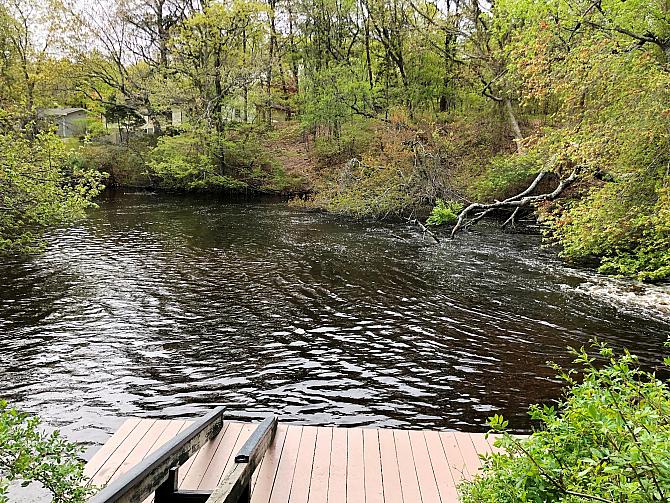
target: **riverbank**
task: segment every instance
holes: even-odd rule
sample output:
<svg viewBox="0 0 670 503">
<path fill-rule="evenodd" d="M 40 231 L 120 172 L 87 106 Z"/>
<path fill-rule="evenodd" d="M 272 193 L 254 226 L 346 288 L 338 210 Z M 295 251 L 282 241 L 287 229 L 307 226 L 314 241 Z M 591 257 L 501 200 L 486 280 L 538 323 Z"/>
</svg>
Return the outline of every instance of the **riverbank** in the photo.
<svg viewBox="0 0 670 503">
<path fill-rule="evenodd" d="M 108 174 L 106 186 L 121 189 L 147 189 L 177 193 L 271 194 L 289 196 L 304 195 L 312 190 L 310 179 L 314 171 L 311 167 L 311 157 L 299 131 L 299 122 L 279 124 L 271 130 L 263 126 L 239 124 L 233 124 L 223 133 L 185 131 L 166 136 L 137 135 L 120 144 L 110 144 L 98 142 L 80 144 L 70 140 L 69 145 L 74 148 L 83 166 Z"/>
<path fill-rule="evenodd" d="M 652 178 L 638 178 L 632 186 L 628 176 L 616 179 L 602 171 L 575 165 L 573 161 L 558 169 L 557 151 L 545 149 L 541 122 L 523 122 L 523 129 L 536 132 L 532 142 L 521 149 L 502 118 L 486 113 L 438 122 L 400 116 L 392 119 L 353 118 L 336 130 L 309 127 L 299 120 L 279 122 L 271 126 L 233 123 L 222 133 L 184 131 L 170 136 L 137 138 L 125 145 L 86 144 L 79 149 L 83 165 L 108 173 L 107 185 L 119 187 L 147 187 L 164 192 L 278 194 L 292 198 L 294 206 L 325 211 L 357 218 L 412 220 L 424 221 L 436 203 L 452 209 L 434 221 L 461 231 L 484 216 L 499 218 L 504 228 L 517 232 L 531 222 L 545 237 L 545 243 L 556 244 L 561 256 L 573 265 L 593 267 L 605 274 L 650 282 L 663 282 L 670 273 L 670 237 L 663 221 L 669 208 L 666 191 Z M 622 200 L 615 197 L 620 188 L 627 194 Z"/>
</svg>

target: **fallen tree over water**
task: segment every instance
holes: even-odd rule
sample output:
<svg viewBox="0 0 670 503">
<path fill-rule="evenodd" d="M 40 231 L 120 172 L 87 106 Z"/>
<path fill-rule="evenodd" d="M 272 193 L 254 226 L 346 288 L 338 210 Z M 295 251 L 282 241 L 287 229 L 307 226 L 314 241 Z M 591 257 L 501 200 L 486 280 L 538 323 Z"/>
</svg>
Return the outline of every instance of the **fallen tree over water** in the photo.
<svg viewBox="0 0 670 503">
<path fill-rule="evenodd" d="M 497 210 L 512 210 L 510 217 L 502 224 L 503 228 L 514 223 L 521 209 L 536 203 L 540 202 L 553 200 L 559 197 L 561 193 L 577 179 L 579 169 L 575 168 L 569 176 L 560 180 L 558 186 L 551 192 L 532 195 L 540 183 L 550 172 L 546 171 L 540 171 L 531 184 L 523 191 L 516 195 L 501 201 L 496 201 L 488 204 L 476 202 L 471 204 L 465 208 L 459 213 L 457 221 L 451 231 L 450 236 L 452 239 L 460 230 L 467 229 L 486 216 Z"/>
</svg>

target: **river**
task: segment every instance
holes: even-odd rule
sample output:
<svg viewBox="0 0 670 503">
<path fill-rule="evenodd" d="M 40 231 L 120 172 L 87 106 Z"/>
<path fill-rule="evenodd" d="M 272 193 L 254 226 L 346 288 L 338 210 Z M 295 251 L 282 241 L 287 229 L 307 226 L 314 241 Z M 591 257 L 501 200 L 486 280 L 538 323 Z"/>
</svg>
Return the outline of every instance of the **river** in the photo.
<svg viewBox="0 0 670 503">
<path fill-rule="evenodd" d="M 436 246 L 411 225 L 352 221 L 341 217 L 295 209 L 281 203 L 172 196 L 143 193 L 108 194 L 81 224 L 49 234 L 45 253 L 29 257 L 4 258 L 0 268 L 0 396 L 21 408 L 39 414 L 49 426 L 61 428 L 69 438 L 94 446 L 104 442 L 125 417 L 194 417 L 215 404 L 224 404 L 233 418 L 251 419 L 274 411 L 284 421 L 321 425 L 356 425 L 484 431 L 486 418 L 496 412 L 507 416 L 517 431 L 528 429 L 527 406 L 559 397 L 560 386 L 546 360 L 569 363 L 566 347 L 586 344 L 592 337 L 630 348 L 650 368 L 660 363 L 670 331 L 670 318 L 636 307 L 628 309 L 592 294 L 589 284 L 603 284 L 593 273 L 567 268 L 552 251 L 540 248 L 538 236 L 504 234 L 487 226 Z"/>
</svg>

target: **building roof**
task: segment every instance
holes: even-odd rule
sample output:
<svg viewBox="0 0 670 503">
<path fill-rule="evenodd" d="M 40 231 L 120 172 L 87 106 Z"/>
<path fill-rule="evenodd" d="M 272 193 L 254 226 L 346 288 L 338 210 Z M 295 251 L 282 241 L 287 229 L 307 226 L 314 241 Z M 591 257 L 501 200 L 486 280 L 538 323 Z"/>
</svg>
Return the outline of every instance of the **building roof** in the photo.
<svg viewBox="0 0 670 503">
<path fill-rule="evenodd" d="M 41 109 L 37 112 L 41 116 L 66 116 L 81 111 L 86 112 L 85 108 L 49 108 L 45 109 Z"/>
</svg>

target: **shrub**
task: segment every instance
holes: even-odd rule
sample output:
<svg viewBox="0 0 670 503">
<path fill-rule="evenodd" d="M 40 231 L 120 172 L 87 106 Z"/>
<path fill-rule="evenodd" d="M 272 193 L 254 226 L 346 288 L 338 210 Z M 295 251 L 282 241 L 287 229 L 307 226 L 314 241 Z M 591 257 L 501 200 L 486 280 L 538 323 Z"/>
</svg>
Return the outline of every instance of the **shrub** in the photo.
<svg viewBox="0 0 670 503">
<path fill-rule="evenodd" d="M 478 179 L 473 184 L 473 193 L 477 199 L 487 200 L 493 198 L 504 198 L 517 194 L 527 187 L 530 181 L 543 167 L 541 162 L 535 154 L 526 153 L 524 154 L 500 155 L 492 158 L 489 165 Z"/>
<path fill-rule="evenodd" d="M 666 382 L 660 380 L 652 373 L 641 370 L 636 357 L 627 352 L 617 357 L 606 345 L 597 345 L 600 357 L 607 360 L 602 367 L 582 349 L 573 352 L 583 374 L 581 382 L 577 382 L 575 370 L 565 371 L 556 366 L 561 378 L 570 386 L 557 408 L 537 405 L 530 408 L 530 418 L 540 422 L 540 428 L 527 438 L 518 438 L 504 431 L 508 424 L 498 415 L 489 420 L 494 431 L 503 432 L 494 444 L 503 451 L 485 456 L 482 472 L 470 482 L 462 483 L 459 488 L 464 503 L 485 502 L 637 502 L 667 501 L 670 495 L 670 391 Z M 664 363 L 670 366 L 670 358 Z"/>
<path fill-rule="evenodd" d="M 108 173 L 109 177 L 107 181 L 107 186 L 122 186 L 143 187 L 151 185 L 151 181 L 148 177 L 145 159 L 150 147 L 146 142 L 134 140 L 124 145 L 119 145 L 99 143 L 86 143 L 81 149 L 84 165 L 102 172 Z"/>
<path fill-rule="evenodd" d="M 157 145 L 150 153 L 147 165 L 153 181 L 160 188 L 171 190 L 202 191 L 237 191 L 249 189 L 262 192 L 279 192 L 295 190 L 301 183 L 300 177 L 290 176 L 259 142 L 256 129 L 242 131 L 240 127 L 225 134 L 203 132 L 202 134 L 187 133 L 175 136 L 159 138 Z"/>
<path fill-rule="evenodd" d="M 345 164 L 337 174 L 315 196 L 309 204 L 331 212 L 350 215 L 360 218 L 382 218 L 401 215 L 414 207 L 417 203 L 415 178 L 411 176 L 412 166 L 412 153 L 401 144 L 387 144 L 385 151 L 366 155 L 361 161 L 353 160 Z"/>
<path fill-rule="evenodd" d="M 103 189 L 102 182 L 104 178 L 98 171 L 83 168 L 78 152 L 67 148 L 61 139 L 51 132 L 38 134 L 34 139 L 19 133 L 0 133 L 0 215 L 0 250 L 34 251 L 43 245 L 42 233 L 51 226 L 68 224 L 84 217 L 86 209 L 94 205 L 92 200 Z"/>
<path fill-rule="evenodd" d="M 633 177 L 606 183 L 604 186 L 592 189 L 589 195 L 574 204 L 565 211 L 546 221 L 553 233 L 553 238 L 563 246 L 562 254 L 566 259 L 579 260 L 595 257 L 600 260 L 599 272 L 634 277 L 641 280 L 654 281 L 670 277 L 670 190 L 666 188 L 657 188 L 653 181 Z"/>
<path fill-rule="evenodd" d="M 371 121 L 365 121 L 353 119 L 341 125 L 339 133 L 337 137 L 332 136 L 318 135 L 315 139 L 314 149 L 318 164 L 322 167 L 329 167 L 346 161 L 352 158 L 360 158 L 369 152 L 376 137 L 374 128 L 375 124 Z"/>
<path fill-rule="evenodd" d="M 449 225 L 456 222 L 458 213 L 463 209 L 463 205 L 461 203 L 453 201 L 446 202 L 441 199 L 437 199 L 436 204 L 426 222 L 427 225 L 439 226 L 440 225 Z"/>
<path fill-rule="evenodd" d="M 238 190 L 248 187 L 245 182 L 223 172 L 225 166 L 223 162 L 226 148 L 226 141 L 220 136 L 213 134 L 207 136 L 187 133 L 181 135 L 160 137 L 156 146 L 151 152 L 147 164 L 156 184 L 161 188 L 176 190 Z"/>
<path fill-rule="evenodd" d="M 84 465 L 77 457 L 81 451 L 79 447 L 65 440 L 56 432 L 49 434 L 41 432 L 39 419 L 10 408 L 6 402 L 0 400 L 0 503 L 9 502 L 7 491 L 9 482 L 20 480 L 24 486 L 31 482 L 38 482 L 51 493 L 53 503 L 83 503 L 91 492 L 91 488 L 85 485 Z"/>
</svg>

